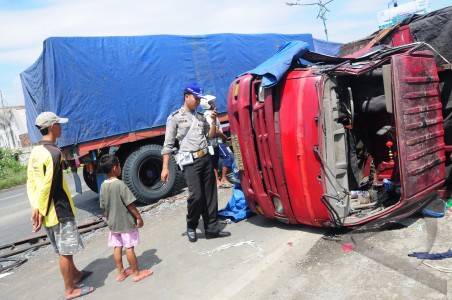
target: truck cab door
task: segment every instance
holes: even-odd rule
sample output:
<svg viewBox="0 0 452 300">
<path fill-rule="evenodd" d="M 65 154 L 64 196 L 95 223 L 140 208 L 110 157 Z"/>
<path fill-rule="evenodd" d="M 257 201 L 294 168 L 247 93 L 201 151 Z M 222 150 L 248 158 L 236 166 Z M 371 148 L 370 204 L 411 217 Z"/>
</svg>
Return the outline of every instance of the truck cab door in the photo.
<svg viewBox="0 0 452 300">
<path fill-rule="evenodd" d="M 445 153 L 444 132 L 438 73 L 434 57 L 430 51 L 418 51 L 414 52 L 410 51 L 402 54 L 394 55 L 391 59 L 392 85 L 392 96 L 396 131 L 400 177 L 402 192 L 402 199 L 409 200 L 417 199 L 434 191 L 444 183 L 445 175 Z"/>
</svg>

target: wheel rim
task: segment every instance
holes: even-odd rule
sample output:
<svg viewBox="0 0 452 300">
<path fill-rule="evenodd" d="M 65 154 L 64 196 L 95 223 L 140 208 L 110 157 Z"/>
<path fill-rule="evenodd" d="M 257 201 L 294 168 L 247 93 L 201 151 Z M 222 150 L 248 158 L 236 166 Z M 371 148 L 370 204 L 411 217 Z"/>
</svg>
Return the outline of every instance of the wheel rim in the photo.
<svg viewBox="0 0 452 300">
<path fill-rule="evenodd" d="M 154 190 L 160 189 L 164 185 L 160 180 L 160 175 L 162 170 L 161 165 L 162 167 L 162 160 L 154 157 L 146 158 L 146 159 L 142 160 L 138 168 L 138 178 L 140 183 L 144 188 Z"/>
</svg>

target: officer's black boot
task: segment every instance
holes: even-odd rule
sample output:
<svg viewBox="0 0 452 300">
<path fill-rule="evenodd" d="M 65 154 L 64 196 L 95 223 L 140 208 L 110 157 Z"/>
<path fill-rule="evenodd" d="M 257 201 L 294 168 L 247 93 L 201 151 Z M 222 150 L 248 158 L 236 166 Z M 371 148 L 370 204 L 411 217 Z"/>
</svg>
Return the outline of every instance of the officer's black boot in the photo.
<svg viewBox="0 0 452 300">
<path fill-rule="evenodd" d="M 210 232 L 206 231 L 205 234 L 206 239 L 219 238 L 227 237 L 231 236 L 231 233 L 227 231 L 224 231 L 220 230 L 222 231 Z"/>
<path fill-rule="evenodd" d="M 197 241 L 197 237 L 196 230 L 189 228 L 187 228 L 187 236 L 189 241 L 191 242 L 195 242 Z"/>
</svg>

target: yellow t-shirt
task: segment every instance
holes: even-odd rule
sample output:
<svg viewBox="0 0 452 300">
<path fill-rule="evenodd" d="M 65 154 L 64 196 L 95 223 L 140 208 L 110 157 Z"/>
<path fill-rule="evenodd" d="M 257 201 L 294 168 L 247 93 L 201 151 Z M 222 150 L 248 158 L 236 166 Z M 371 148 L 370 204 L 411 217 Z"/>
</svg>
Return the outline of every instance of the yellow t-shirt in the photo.
<svg viewBox="0 0 452 300">
<path fill-rule="evenodd" d="M 27 173 L 27 193 L 31 207 L 39 209 L 40 214 L 44 216 L 43 221 L 43 226 L 49 227 L 59 224 L 59 219 L 75 217 L 75 209 L 69 188 L 63 175 L 62 168 L 62 156 L 61 151 L 54 143 L 42 141 L 39 145 L 35 146 L 32 151 L 29 158 Z"/>
</svg>

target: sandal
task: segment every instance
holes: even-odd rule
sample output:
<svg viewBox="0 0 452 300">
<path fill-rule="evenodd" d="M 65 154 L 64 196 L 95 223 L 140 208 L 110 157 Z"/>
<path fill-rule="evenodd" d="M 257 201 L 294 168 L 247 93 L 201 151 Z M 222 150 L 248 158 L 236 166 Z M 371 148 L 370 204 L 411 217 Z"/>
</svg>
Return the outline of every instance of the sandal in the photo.
<svg viewBox="0 0 452 300">
<path fill-rule="evenodd" d="M 78 298 L 89 294 L 93 292 L 94 291 L 94 287 L 93 287 L 84 286 L 80 288 L 80 293 L 79 295 L 71 296 L 65 298 L 66 300 L 70 300 Z"/>
</svg>

